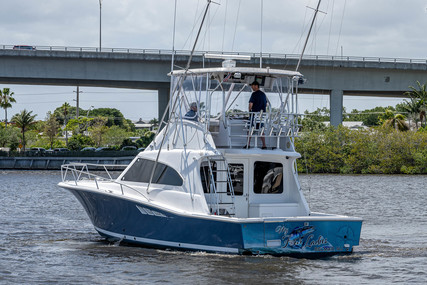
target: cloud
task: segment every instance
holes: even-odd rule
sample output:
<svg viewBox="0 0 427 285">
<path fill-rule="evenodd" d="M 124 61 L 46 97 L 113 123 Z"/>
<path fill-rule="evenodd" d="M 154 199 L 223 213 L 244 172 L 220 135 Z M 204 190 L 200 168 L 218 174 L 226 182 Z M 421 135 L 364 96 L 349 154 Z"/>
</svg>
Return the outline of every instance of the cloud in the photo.
<svg viewBox="0 0 427 285">
<path fill-rule="evenodd" d="M 310 44 L 308 51 L 320 54 L 337 54 L 342 46 L 347 55 L 367 56 L 426 57 L 425 47 L 427 42 L 424 29 L 427 25 L 427 3 L 423 0 L 405 1 L 391 0 L 323 0 L 320 9 L 326 13 L 319 13 Z M 0 21 L 0 28 L 3 44 L 26 44 L 50 46 L 72 46 L 97 47 L 99 43 L 99 3 L 95 0 L 40 0 L 36 1 L 16 0 L 3 3 L 2 7 L 3 15 Z M 123 0 L 119 1 L 102 0 L 102 41 L 104 47 L 171 49 L 172 45 L 172 37 L 174 6 L 174 0 Z M 257 52 L 260 50 L 261 0 L 217 0 L 221 5 L 212 4 L 199 43 L 198 49 Z M 314 11 L 308 7 L 316 7 L 318 0 L 295 1 L 263 0 L 263 51 L 277 53 L 300 53 Z M 191 49 L 206 2 L 205 0 L 178 0 L 175 48 L 180 49 Z"/>
</svg>

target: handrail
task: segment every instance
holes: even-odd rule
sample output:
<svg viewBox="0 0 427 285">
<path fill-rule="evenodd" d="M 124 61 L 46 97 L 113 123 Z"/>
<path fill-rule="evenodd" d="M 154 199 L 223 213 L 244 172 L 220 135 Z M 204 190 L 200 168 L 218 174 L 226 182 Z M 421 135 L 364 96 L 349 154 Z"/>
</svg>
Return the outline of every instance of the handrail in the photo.
<svg viewBox="0 0 427 285">
<path fill-rule="evenodd" d="M 235 215 L 235 197 L 234 188 L 232 184 L 230 172 L 228 163 L 225 157 L 221 154 L 215 155 L 209 155 L 205 157 L 208 163 L 210 180 L 209 181 L 209 194 L 214 194 L 215 200 L 214 204 L 210 201 L 213 201 L 209 197 L 208 205 L 213 209 L 216 205 L 216 211 L 212 214 L 221 215 L 220 210 L 220 205 L 224 203 L 223 194 L 230 195 L 232 201 L 232 205 L 230 210 L 227 214 Z M 226 177 L 220 176 L 218 172 L 226 171 Z M 217 162 L 216 169 L 213 169 L 212 162 Z M 220 183 L 225 183 L 225 190 L 224 187 L 219 186 Z M 222 161 L 222 165 L 218 163 Z M 216 177 L 214 174 L 216 171 Z M 227 179 L 224 181 L 221 179 Z M 229 190 L 227 190 L 227 185 Z"/>
<path fill-rule="evenodd" d="M 95 183 L 98 190 L 100 189 L 99 186 L 98 181 L 107 181 L 116 184 L 120 185 L 120 190 L 121 188 L 122 195 L 125 195 L 124 187 L 136 192 L 143 197 L 148 201 L 151 201 L 145 195 L 138 190 L 128 185 L 113 179 L 109 172 L 107 168 L 110 167 L 126 167 L 129 165 L 105 164 L 78 163 L 68 163 L 70 164 L 65 164 L 61 166 L 61 172 L 62 182 L 70 182 L 67 178 L 70 171 L 73 177 L 72 183 L 73 181 L 77 187 L 79 181 L 83 180 L 84 175 L 89 179 L 93 179 Z M 89 167 L 102 168 L 108 176 L 108 178 L 98 175 L 89 172 Z M 80 169 L 76 168 L 79 167 Z"/>
<path fill-rule="evenodd" d="M 276 138 L 276 148 L 279 148 L 281 138 L 293 138 L 298 137 L 298 133 L 300 126 L 297 122 L 297 118 L 303 116 L 303 114 L 286 113 L 277 111 L 268 110 L 267 112 L 251 112 L 237 111 L 227 112 L 227 119 L 229 128 L 234 121 L 234 125 L 239 124 L 239 120 L 243 128 L 248 133 L 228 133 L 229 138 L 230 136 L 231 144 L 234 139 L 247 138 L 247 145 L 250 137 L 255 138 L 255 147 L 257 147 L 257 141 L 259 137 L 272 138 Z"/>
<path fill-rule="evenodd" d="M 353 61 L 369 63 L 392 63 L 396 64 L 400 63 L 419 64 L 427 64 L 427 59 L 398 58 L 382 57 L 350 56 L 318 55 L 312 55 L 306 54 L 301 58 L 304 60 L 326 61 L 341 62 L 355 62 Z M 102 48 L 101 53 L 118 53 L 135 54 L 162 55 L 189 56 L 192 51 L 186 50 L 174 50 L 174 51 L 167 49 L 148 49 L 126 48 Z M 90 52 L 99 53 L 100 51 L 98 47 L 79 47 L 57 46 L 32 46 L 35 50 L 20 50 L 25 52 L 44 51 L 82 52 Z M 234 52 L 212 51 L 194 51 L 194 56 L 202 56 L 208 53 L 235 55 L 248 55 L 254 58 L 260 58 L 261 53 L 245 52 Z M 265 53 L 262 53 L 262 58 L 273 58 L 291 60 L 299 60 L 300 54 Z M 14 50 L 14 45 L 0 45 L 0 50 Z"/>
</svg>

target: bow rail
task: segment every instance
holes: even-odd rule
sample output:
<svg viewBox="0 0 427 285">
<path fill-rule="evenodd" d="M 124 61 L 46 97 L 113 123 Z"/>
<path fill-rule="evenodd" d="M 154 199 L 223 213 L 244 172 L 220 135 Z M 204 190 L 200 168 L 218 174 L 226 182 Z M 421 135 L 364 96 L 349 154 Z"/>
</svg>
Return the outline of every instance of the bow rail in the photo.
<svg viewBox="0 0 427 285">
<path fill-rule="evenodd" d="M 62 182 L 68 184 L 72 183 L 78 186 L 80 182 L 89 180 L 94 182 L 98 190 L 102 190 L 100 187 L 100 182 L 107 182 L 116 184 L 120 186 L 120 190 L 122 195 L 130 194 L 127 192 L 130 191 L 135 192 L 143 197 L 148 201 L 150 200 L 142 193 L 137 189 L 114 179 L 110 171 L 115 171 L 114 168 L 124 168 L 129 165 L 107 164 L 76 163 L 69 163 L 61 166 L 61 174 Z M 93 173 L 89 171 L 97 171 L 98 169 L 103 171 L 104 176 Z M 112 192 L 108 189 L 105 189 L 106 192 Z"/>
</svg>

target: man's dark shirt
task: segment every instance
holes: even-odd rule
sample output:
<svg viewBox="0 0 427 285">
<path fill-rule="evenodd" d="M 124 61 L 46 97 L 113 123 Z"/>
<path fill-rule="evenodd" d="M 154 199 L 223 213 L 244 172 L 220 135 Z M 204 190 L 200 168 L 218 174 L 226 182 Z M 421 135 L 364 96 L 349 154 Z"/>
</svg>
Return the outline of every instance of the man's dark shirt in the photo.
<svg viewBox="0 0 427 285">
<path fill-rule="evenodd" d="M 258 90 L 253 92 L 250 98 L 249 103 L 251 103 L 253 104 L 251 112 L 258 112 L 262 110 L 265 112 L 266 111 L 267 99 L 265 93 L 260 90 Z"/>
</svg>

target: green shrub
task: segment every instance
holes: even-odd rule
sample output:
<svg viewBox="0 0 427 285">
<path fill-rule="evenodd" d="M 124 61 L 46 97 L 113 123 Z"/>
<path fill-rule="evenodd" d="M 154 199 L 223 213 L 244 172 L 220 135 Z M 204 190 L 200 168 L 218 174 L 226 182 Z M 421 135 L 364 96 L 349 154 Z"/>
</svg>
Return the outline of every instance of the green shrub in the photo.
<svg viewBox="0 0 427 285">
<path fill-rule="evenodd" d="M 78 135 L 73 135 L 68 141 L 68 148 L 71 150 L 76 150 L 76 151 L 88 146 L 93 146 L 94 144 L 93 140 L 90 137 L 82 135 L 83 134 L 76 134 Z"/>
<path fill-rule="evenodd" d="M 303 158 L 297 161 L 299 170 L 303 172 L 322 173 L 369 174 L 396 174 L 400 173 L 409 174 L 423 174 L 427 173 L 427 132 L 400 132 L 392 129 L 379 128 L 367 130 L 352 131 L 341 126 L 337 128 L 331 127 L 323 131 L 315 131 L 307 133 L 303 133 L 295 142 L 296 150 L 300 152 Z"/>
</svg>

